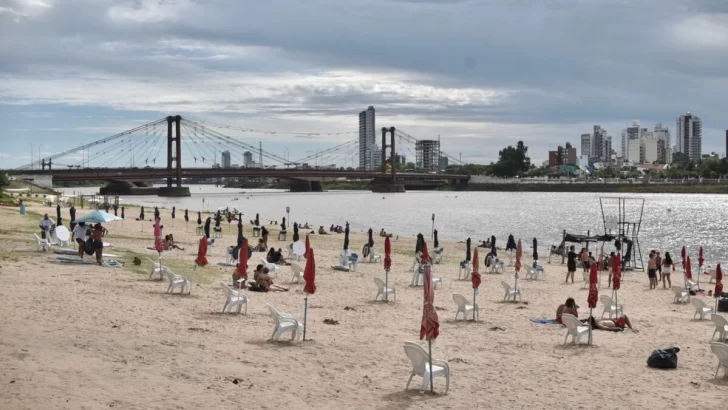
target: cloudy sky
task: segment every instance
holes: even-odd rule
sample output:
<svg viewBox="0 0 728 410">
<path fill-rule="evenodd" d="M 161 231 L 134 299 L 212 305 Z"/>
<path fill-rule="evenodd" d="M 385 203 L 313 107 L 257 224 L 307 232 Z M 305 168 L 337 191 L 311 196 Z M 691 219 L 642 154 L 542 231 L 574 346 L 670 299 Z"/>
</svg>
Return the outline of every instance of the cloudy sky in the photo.
<svg viewBox="0 0 728 410">
<path fill-rule="evenodd" d="M 638 118 L 648 128 L 661 121 L 674 133 L 676 117 L 688 110 L 702 117 L 704 125 L 703 151 L 725 152 L 724 130 L 728 127 L 728 0 L 141 0 L 0 0 L 0 169 L 29 163 L 31 146 L 45 156 L 173 114 L 245 128 L 275 131 L 275 135 L 227 131 L 253 144 L 262 139 L 266 150 L 295 159 L 354 138 L 356 134 L 324 135 L 302 139 L 291 132 L 357 132 L 358 112 L 373 104 L 377 110 L 377 126 L 395 126 L 420 139 L 442 137 L 443 150 L 470 162 L 490 162 L 501 147 L 524 139 L 534 160 L 547 159 L 547 150 L 568 141 L 578 146 L 579 135 L 600 123 L 616 139 L 624 125 Z"/>
</svg>

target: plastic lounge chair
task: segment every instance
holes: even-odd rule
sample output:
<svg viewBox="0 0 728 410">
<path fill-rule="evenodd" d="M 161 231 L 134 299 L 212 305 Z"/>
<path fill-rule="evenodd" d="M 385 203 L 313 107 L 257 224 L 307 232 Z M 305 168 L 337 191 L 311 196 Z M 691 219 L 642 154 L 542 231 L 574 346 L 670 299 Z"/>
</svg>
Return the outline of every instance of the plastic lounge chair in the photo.
<svg viewBox="0 0 728 410">
<path fill-rule="evenodd" d="M 604 315 L 607 314 L 609 319 L 610 318 L 619 316 L 620 312 L 624 313 L 623 306 L 621 304 L 617 306 L 609 295 L 600 295 L 599 299 L 604 306 L 604 309 L 601 317 L 604 318 Z"/>
<path fill-rule="evenodd" d="M 698 298 L 692 298 L 691 301 L 692 305 L 694 306 L 696 310 L 693 318 L 699 315 L 699 320 L 703 320 L 707 318 L 709 314 L 713 314 L 713 308 L 708 306 L 704 303 L 702 299 Z"/>
<path fill-rule="evenodd" d="M 261 257 L 260 259 L 264 267 L 264 268 L 268 268 L 269 272 L 269 276 L 273 278 L 273 277 L 277 277 L 279 272 L 279 268 L 277 264 L 273 263 L 269 263 L 265 258 Z"/>
<path fill-rule="evenodd" d="M 156 279 L 157 274 L 160 280 L 164 280 L 164 271 L 172 271 L 168 267 L 155 261 L 148 257 L 147 256 L 147 260 L 152 264 L 152 266 L 150 274 L 149 279 L 152 280 Z"/>
<path fill-rule="evenodd" d="M 469 280 L 471 275 L 471 265 L 470 261 L 464 261 L 460 263 L 459 267 L 458 280 Z"/>
<path fill-rule="evenodd" d="M 35 233 L 33 234 L 37 242 L 37 252 L 50 250 L 51 246 L 48 240 L 40 237 L 36 234 Z"/>
<path fill-rule="evenodd" d="M 718 340 L 724 342 L 727 340 L 728 334 L 728 321 L 722 316 L 718 314 L 713 313 L 711 316 L 711 320 L 715 325 L 715 330 L 711 338 L 712 341 L 716 333 L 718 333 Z"/>
<path fill-rule="evenodd" d="M 534 262 L 529 270 L 529 272 L 528 276 L 529 276 L 534 279 L 538 279 L 541 275 L 545 281 L 546 278 L 545 271 L 542 265 L 539 264 L 538 261 L 534 261 Z"/>
<path fill-rule="evenodd" d="M 564 344 L 566 344 L 570 335 L 572 336 L 572 343 L 578 345 L 580 340 L 582 336 L 586 335 L 589 331 L 589 327 L 583 324 L 574 316 L 570 314 L 562 314 L 561 318 L 563 323 L 567 329 L 567 333 L 565 337 Z"/>
<path fill-rule="evenodd" d="M 221 287 L 224 289 L 226 297 L 226 301 L 221 313 L 225 313 L 227 309 L 231 313 L 235 307 L 238 314 L 241 313 L 242 307 L 245 306 L 245 314 L 247 314 L 248 297 L 240 291 L 233 290 L 229 285 L 224 282 L 220 282 Z"/>
<path fill-rule="evenodd" d="M 193 282 L 186 278 L 180 275 L 176 274 L 169 270 L 165 268 L 164 273 L 167 277 L 170 283 L 168 288 L 166 292 L 172 294 L 176 288 L 180 288 L 180 294 L 190 294 L 192 288 Z"/>
<path fill-rule="evenodd" d="M 303 326 L 291 315 L 287 313 L 277 311 L 272 305 L 266 304 L 274 320 L 275 326 L 273 333 L 270 340 L 273 341 L 278 341 L 283 334 L 287 332 L 291 332 L 291 340 L 295 340 L 299 337 L 303 330 Z"/>
<path fill-rule="evenodd" d="M 410 285 L 416 287 L 424 285 L 424 266 L 417 271 L 413 272 L 413 273 Z M 442 288 L 442 278 L 438 277 L 432 276 L 433 286 L 436 290 L 438 283 Z"/>
<path fill-rule="evenodd" d="M 715 377 L 717 378 L 721 367 L 725 368 L 724 373 L 724 378 L 728 378 L 728 344 L 717 342 L 711 342 L 711 351 L 715 354 L 718 359 L 718 365 L 716 369 Z"/>
<path fill-rule="evenodd" d="M 450 370 L 448 362 L 444 360 L 432 359 L 432 368 L 430 368 L 429 357 L 427 353 L 423 347 L 417 343 L 413 342 L 404 342 L 404 348 L 406 353 L 412 364 L 413 368 L 405 389 L 406 391 L 415 375 L 422 377 L 422 382 L 420 388 L 422 394 L 429 386 L 431 372 L 433 379 L 437 377 L 446 377 L 446 387 L 445 394 L 449 391 L 450 375 Z"/>
<path fill-rule="evenodd" d="M 453 300 L 457 305 L 458 307 L 455 318 L 457 320 L 459 314 L 462 313 L 463 315 L 463 319 L 467 319 L 468 315 L 472 312 L 474 321 L 479 319 L 479 307 L 477 303 L 471 304 L 469 302 L 463 295 L 459 294 L 452 294 Z"/>
<path fill-rule="evenodd" d="M 672 286 L 671 290 L 672 289 L 674 293 L 674 298 L 673 303 L 684 303 L 688 302 L 689 298 L 689 293 L 682 288 L 684 287 L 676 286 Z"/>
<path fill-rule="evenodd" d="M 685 278 L 685 290 L 689 291 L 690 290 L 698 291 L 698 285 L 695 281 Z"/>
<path fill-rule="evenodd" d="M 520 290 L 518 290 L 511 288 L 509 284 L 503 281 L 501 281 L 501 283 L 505 291 L 505 295 L 504 296 L 503 301 L 511 301 L 516 302 L 516 296 L 520 302 L 521 298 L 521 295 Z"/>
<path fill-rule="evenodd" d="M 298 264 L 292 263 L 290 266 L 293 276 L 291 282 L 292 283 L 300 283 L 300 282 L 303 278 L 303 274 L 304 272 L 302 268 Z"/>
<path fill-rule="evenodd" d="M 434 253 L 433 262 L 435 264 L 439 264 L 443 261 L 442 260 L 444 253 L 444 248 L 438 248 L 440 249 L 436 249 L 432 252 Z"/>
<path fill-rule="evenodd" d="M 386 295 L 387 301 L 390 295 L 394 295 L 394 299 L 396 302 L 396 291 L 395 287 L 391 285 L 385 287 L 385 282 L 379 278 L 374 277 L 374 281 L 378 288 L 378 292 L 375 297 L 375 301 L 381 296 L 384 301 Z"/>
</svg>

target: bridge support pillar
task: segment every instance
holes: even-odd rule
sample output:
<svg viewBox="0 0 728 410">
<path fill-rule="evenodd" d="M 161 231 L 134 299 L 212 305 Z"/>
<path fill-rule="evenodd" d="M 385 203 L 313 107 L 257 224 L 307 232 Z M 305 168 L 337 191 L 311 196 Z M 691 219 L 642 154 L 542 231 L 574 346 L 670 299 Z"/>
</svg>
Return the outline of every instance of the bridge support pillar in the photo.
<svg viewBox="0 0 728 410">
<path fill-rule="evenodd" d="M 390 178 L 377 178 L 371 181 L 371 186 L 372 192 L 379 193 L 402 193 L 406 192 L 404 184 Z"/>
<path fill-rule="evenodd" d="M 182 170 L 181 133 L 181 116 L 167 116 L 168 129 L 167 138 L 167 170 L 175 170 L 175 176 L 167 178 L 167 187 L 159 187 L 158 195 L 165 197 L 180 197 L 191 196 L 189 188 L 182 186 Z"/>
<path fill-rule="evenodd" d="M 313 192 L 312 186 L 312 182 L 311 182 L 307 180 L 292 180 L 290 183 L 290 192 Z M 320 188 L 320 183 L 319 186 Z"/>
</svg>

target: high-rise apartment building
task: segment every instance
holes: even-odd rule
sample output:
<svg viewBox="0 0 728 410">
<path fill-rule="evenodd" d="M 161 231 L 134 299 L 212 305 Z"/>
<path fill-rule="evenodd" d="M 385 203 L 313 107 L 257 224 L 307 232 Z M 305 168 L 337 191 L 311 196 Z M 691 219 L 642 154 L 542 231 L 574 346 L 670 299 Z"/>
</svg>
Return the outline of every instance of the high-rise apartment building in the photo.
<svg viewBox="0 0 728 410">
<path fill-rule="evenodd" d="M 368 109 L 359 113 L 359 168 L 365 170 L 370 170 L 374 169 L 375 165 L 376 138 L 375 115 L 375 110 L 373 106 L 369 106 Z M 381 163 L 381 158 L 378 159 Z"/>
<path fill-rule="evenodd" d="M 658 157 L 657 162 L 664 164 L 670 164 L 672 160 L 671 137 L 669 129 L 658 123 L 655 126 L 653 133 L 654 137 L 657 139 L 658 147 Z"/>
<path fill-rule="evenodd" d="M 231 155 L 229 151 L 223 151 L 221 154 L 221 164 L 222 168 L 230 168 L 231 164 Z"/>
<path fill-rule="evenodd" d="M 415 143 L 416 163 L 417 167 L 425 171 L 437 171 L 439 168 L 440 148 L 440 144 L 439 140 L 420 140 Z"/>
<path fill-rule="evenodd" d="M 700 118 L 688 112 L 688 113 L 677 118 L 676 125 L 676 151 L 685 154 L 692 161 L 700 161 L 702 153 L 702 122 Z"/>
<path fill-rule="evenodd" d="M 582 134 L 581 137 L 581 148 L 580 155 L 583 157 L 587 157 L 587 158 L 592 156 L 591 143 L 591 134 Z"/>
<path fill-rule="evenodd" d="M 252 152 L 246 150 L 243 154 L 243 166 L 247 168 L 249 168 L 253 166 L 253 156 Z"/>
<path fill-rule="evenodd" d="M 641 138 L 640 137 L 640 124 L 639 120 L 634 120 L 632 125 L 628 127 L 622 131 L 621 152 L 621 157 L 625 159 L 629 157 L 628 153 L 629 141 Z"/>
</svg>

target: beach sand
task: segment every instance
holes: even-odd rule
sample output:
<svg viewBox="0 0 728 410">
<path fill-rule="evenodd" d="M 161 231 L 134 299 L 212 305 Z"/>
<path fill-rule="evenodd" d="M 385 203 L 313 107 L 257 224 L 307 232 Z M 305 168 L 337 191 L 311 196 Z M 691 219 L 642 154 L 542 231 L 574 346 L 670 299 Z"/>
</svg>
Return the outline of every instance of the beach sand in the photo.
<svg viewBox="0 0 728 410">
<path fill-rule="evenodd" d="M 163 216 L 166 234 L 172 232 L 185 251 L 165 252 L 162 257 L 178 274 L 191 276 L 197 283 L 190 296 L 166 295 L 167 283 L 148 280 L 150 264 L 144 257 L 141 268 L 129 263 L 136 254 L 156 259 L 150 222 L 127 221 L 109 224 L 111 248 L 127 264 L 123 269 L 53 263 L 53 253 L 37 253 L 32 236 L 40 217 L 34 213 L 22 218 L 14 208 L 0 208 L 0 369 L 0 409 L 244 409 L 269 408 L 317 409 L 328 408 L 381 409 L 421 408 L 566 409 L 689 409 L 726 407 L 728 381 L 713 379 L 717 362 L 708 345 L 715 326 L 709 321 L 693 321 L 693 306 L 672 304 L 673 292 L 661 289 L 649 291 L 645 273 L 627 273 L 619 298 L 639 332 L 594 332 L 594 346 L 563 345 L 565 328 L 534 324 L 530 318 L 553 318 L 557 306 L 570 296 L 577 300 L 582 318 L 589 313 L 580 270 L 575 284 L 564 285 L 565 265 L 546 263 L 547 281 L 519 280 L 525 304 L 502 303 L 502 281 L 513 283 L 512 267 L 503 275 L 484 274 L 479 296 L 480 322 L 455 321 L 454 292 L 473 298 L 471 282 L 457 281 L 458 261 L 464 258 L 464 243 L 442 242 L 447 256 L 433 273 L 445 282 L 434 291 L 441 327 L 432 355 L 449 361 L 452 375 L 449 394 L 444 395 L 444 379 L 435 379 L 435 396 L 419 393 L 419 376 L 404 390 L 412 366 L 403 351 L 403 342 L 419 340 L 423 289 L 409 286 L 415 232 L 399 232 L 400 238 L 393 242 L 393 268 L 389 279 L 397 288 L 397 302 L 375 302 L 374 277 L 385 278 L 381 264 L 360 264 L 358 273 L 333 271 L 344 235 L 310 236 L 317 262 L 316 293 L 310 296 L 306 342 L 268 342 L 274 326 L 266 302 L 303 320 L 303 284 L 289 285 L 291 270 L 283 266 L 277 282 L 291 289 L 283 293 L 251 293 L 247 315 L 220 314 L 225 299 L 219 281 L 229 281 L 233 269 L 213 265 L 226 259 L 226 246 L 235 244 L 235 226 L 223 221 L 224 235 L 212 248 L 209 266 L 192 270 L 199 237 L 194 233 L 195 223 Z M 653 349 L 670 346 L 680 347 L 678 370 L 661 371 L 648 368 L 645 361 Z M 351 234 L 351 249 L 360 252 L 367 236 L 359 232 Z M 56 214 L 53 208 L 29 207 L 30 212 Z M 383 254 L 383 238 L 376 236 L 376 251 Z M 285 248 L 273 232 L 270 243 Z M 324 319 L 335 319 L 338 325 L 324 325 Z M 530 249 L 524 250 L 525 262 L 530 264 Z M 542 262 L 549 244 L 542 244 Z M 255 253 L 250 265 L 257 263 L 260 254 Z M 682 284 L 682 279 L 675 275 L 673 283 Z"/>
</svg>

